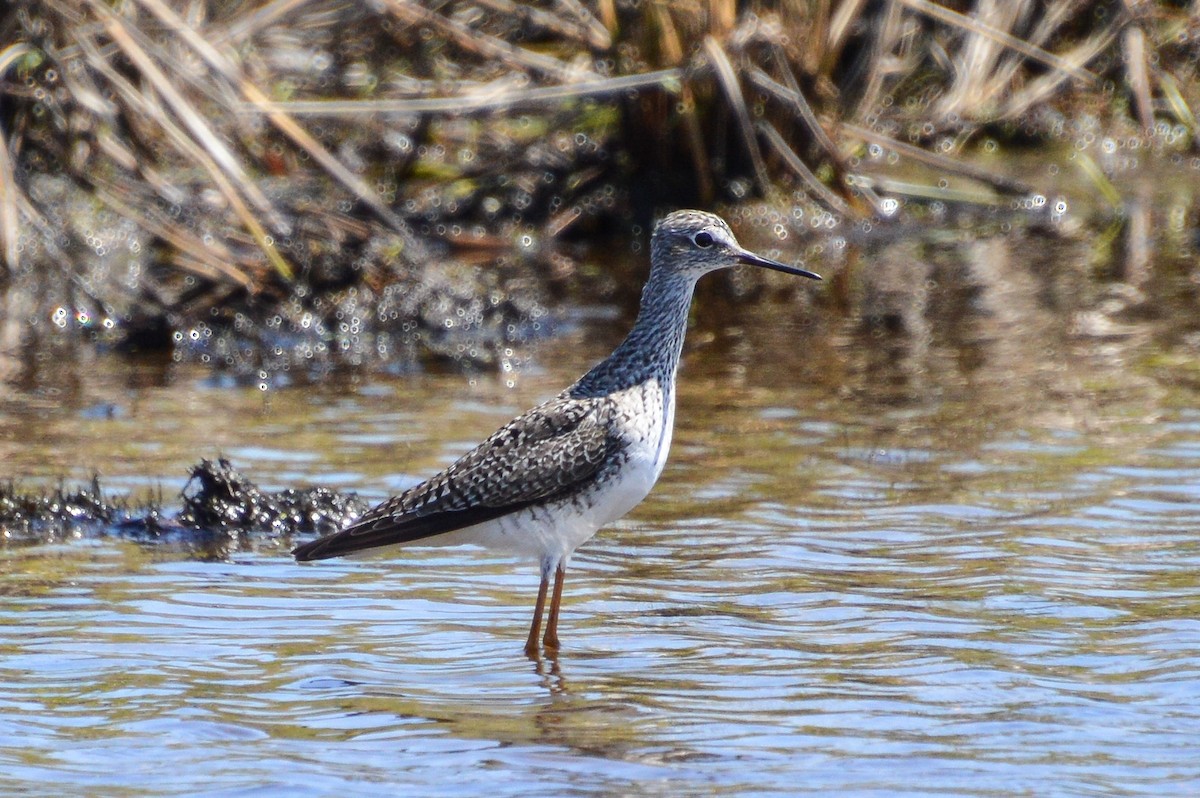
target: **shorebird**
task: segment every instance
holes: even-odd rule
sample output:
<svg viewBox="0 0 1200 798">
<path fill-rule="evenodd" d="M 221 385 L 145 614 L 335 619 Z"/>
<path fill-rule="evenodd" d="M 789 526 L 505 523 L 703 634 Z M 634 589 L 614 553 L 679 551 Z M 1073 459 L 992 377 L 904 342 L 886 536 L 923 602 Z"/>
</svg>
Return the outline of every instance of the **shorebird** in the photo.
<svg viewBox="0 0 1200 798">
<path fill-rule="evenodd" d="M 757 255 L 741 246 L 726 223 L 714 214 L 684 209 L 667 216 L 655 226 L 651 241 L 651 269 L 633 329 L 612 354 L 555 397 L 517 417 L 440 473 L 375 507 L 345 529 L 297 547 L 292 553 L 298 561 L 318 560 L 392 546 L 474 544 L 501 551 L 535 557 L 540 563 L 541 579 L 525 650 L 531 659 L 539 655 L 538 638 L 552 573 L 555 581 L 542 645 L 550 654 L 559 650 L 558 619 L 567 562 L 574 551 L 604 526 L 624 516 L 647 496 L 663 470 L 672 436 L 675 407 L 675 381 L 696 280 L 708 272 L 746 264 L 815 279 L 820 275 Z"/>
</svg>

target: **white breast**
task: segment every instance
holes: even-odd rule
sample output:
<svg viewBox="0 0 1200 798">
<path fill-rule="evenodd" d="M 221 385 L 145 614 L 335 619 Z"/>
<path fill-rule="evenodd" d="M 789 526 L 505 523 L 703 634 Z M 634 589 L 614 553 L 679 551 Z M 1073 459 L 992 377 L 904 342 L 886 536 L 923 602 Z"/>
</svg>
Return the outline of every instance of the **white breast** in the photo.
<svg viewBox="0 0 1200 798">
<path fill-rule="evenodd" d="M 661 474 L 667 460 L 672 437 L 674 413 L 674 396 L 668 385 L 666 391 L 655 379 L 631 390 L 640 391 L 642 403 L 648 412 L 637 414 L 626 421 L 627 436 L 626 447 L 627 459 L 619 476 L 614 479 L 603 497 L 604 513 L 602 524 L 610 523 L 625 515 L 647 496 Z"/>
</svg>

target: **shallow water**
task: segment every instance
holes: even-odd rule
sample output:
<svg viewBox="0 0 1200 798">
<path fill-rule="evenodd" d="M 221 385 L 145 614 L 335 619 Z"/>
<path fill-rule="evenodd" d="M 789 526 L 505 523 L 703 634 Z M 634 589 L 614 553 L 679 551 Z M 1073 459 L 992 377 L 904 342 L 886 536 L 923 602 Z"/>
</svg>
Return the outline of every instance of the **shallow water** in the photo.
<svg viewBox="0 0 1200 798">
<path fill-rule="evenodd" d="M 139 544 L 112 537 L 0 549 L 0 792 L 39 794 L 551 795 L 610 794 L 1196 794 L 1200 789 L 1200 363 L 1195 333 L 1195 257 L 1096 271 L 1088 239 L 1066 243 L 1014 235 L 977 240 L 948 237 L 846 249 L 811 303 L 780 278 L 737 304 L 721 300 L 719 282 L 702 293 L 685 356 L 673 456 L 652 498 L 579 551 L 568 575 L 559 658 L 531 663 L 521 651 L 537 581 L 533 566 L 465 549 L 416 549 L 403 558 L 294 565 L 286 542 L 248 537 L 199 547 Z M 83 352 L 80 362 L 35 364 L 5 390 L 0 439 L 6 470 L 33 484 L 88 478 L 99 463 L 109 490 L 177 492 L 198 457 L 224 454 L 265 488 L 323 484 L 380 498 L 428 474 L 526 406 L 557 391 L 613 346 L 629 320 L 592 313 L 532 348 L 515 374 L 345 378 L 260 393 L 195 369 Z"/>
</svg>

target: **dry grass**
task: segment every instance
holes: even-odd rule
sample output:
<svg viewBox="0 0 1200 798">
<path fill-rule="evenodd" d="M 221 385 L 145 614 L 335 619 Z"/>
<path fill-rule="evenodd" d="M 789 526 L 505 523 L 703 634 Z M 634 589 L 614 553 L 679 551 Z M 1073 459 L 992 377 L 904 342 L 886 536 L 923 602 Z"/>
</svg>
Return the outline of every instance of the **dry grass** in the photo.
<svg viewBox="0 0 1200 798">
<path fill-rule="evenodd" d="M 538 224 L 546 235 L 562 235 L 594 208 L 599 185 L 629 185 L 652 202 L 708 204 L 745 174 L 763 195 L 795 182 L 818 202 L 843 215 L 879 214 L 877 190 L 909 191 L 854 157 L 868 144 L 1005 194 L 1029 192 L 1021 181 L 967 164 L 960 153 L 983 130 L 993 137 L 1050 135 L 1049 117 L 1099 113 L 1107 126 L 1153 136 L 1163 125 L 1183 125 L 1195 147 L 1199 22 L 1176 4 L 1013 0 L 944 4 L 926 0 L 796 0 L 749 10 L 729 0 L 628 5 L 612 0 L 531 5 L 508 0 L 435 3 L 389 0 L 370 5 L 341 0 L 214 0 L 208 3 L 167 0 L 25 0 L 1 25 L 0 86 L 5 96 L 0 163 L 0 248 L 9 271 L 22 267 L 21 229 L 53 227 L 29 187 L 39 175 L 62 174 L 158 244 L 158 266 L 253 295 L 309 275 L 305 253 L 326 245 L 307 238 L 343 216 L 365 222 L 363 237 L 377 227 L 399 237 L 408 258 L 421 255 L 422 222 L 437 236 L 436 222 Z M 569 148 L 545 148 L 557 133 L 585 135 L 605 156 L 588 160 Z M 546 173 L 558 182 L 551 192 L 532 184 L 513 195 L 535 198 L 494 204 L 499 186 L 523 186 Z M 163 211 L 180 205 L 219 220 L 203 226 Z"/>
</svg>

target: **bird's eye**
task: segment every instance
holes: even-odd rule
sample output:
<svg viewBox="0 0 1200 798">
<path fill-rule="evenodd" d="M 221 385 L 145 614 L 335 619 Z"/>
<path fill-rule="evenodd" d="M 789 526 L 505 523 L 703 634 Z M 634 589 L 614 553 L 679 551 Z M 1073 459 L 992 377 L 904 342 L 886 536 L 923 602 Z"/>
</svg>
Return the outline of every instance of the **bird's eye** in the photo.
<svg viewBox="0 0 1200 798">
<path fill-rule="evenodd" d="M 709 232 L 699 232 L 694 235 L 693 242 L 697 247 L 704 248 L 710 248 L 714 243 L 714 238 Z"/>
</svg>

